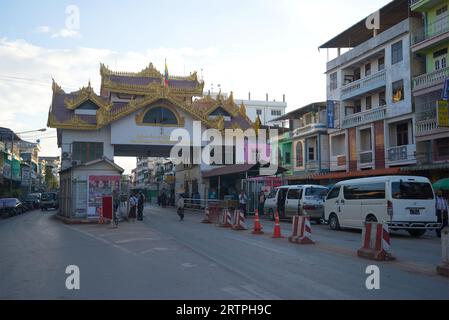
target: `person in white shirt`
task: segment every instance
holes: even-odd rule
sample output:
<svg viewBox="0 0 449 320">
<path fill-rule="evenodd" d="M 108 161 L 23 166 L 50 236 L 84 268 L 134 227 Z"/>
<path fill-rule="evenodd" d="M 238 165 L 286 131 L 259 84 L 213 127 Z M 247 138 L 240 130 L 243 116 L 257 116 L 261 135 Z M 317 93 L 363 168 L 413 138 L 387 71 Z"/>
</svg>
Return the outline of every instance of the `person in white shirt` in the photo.
<svg viewBox="0 0 449 320">
<path fill-rule="evenodd" d="M 437 190 L 436 203 L 436 212 L 439 224 L 440 223 L 442 223 L 441 229 L 437 229 L 436 232 L 438 237 L 441 237 L 441 230 L 447 226 L 448 226 L 448 213 L 449 209 L 448 202 L 443 196 L 442 190 Z"/>
<path fill-rule="evenodd" d="M 246 217 L 247 203 L 247 197 L 244 191 L 242 190 L 239 196 L 239 208 L 242 212 L 243 211 L 245 217 Z"/>
</svg>

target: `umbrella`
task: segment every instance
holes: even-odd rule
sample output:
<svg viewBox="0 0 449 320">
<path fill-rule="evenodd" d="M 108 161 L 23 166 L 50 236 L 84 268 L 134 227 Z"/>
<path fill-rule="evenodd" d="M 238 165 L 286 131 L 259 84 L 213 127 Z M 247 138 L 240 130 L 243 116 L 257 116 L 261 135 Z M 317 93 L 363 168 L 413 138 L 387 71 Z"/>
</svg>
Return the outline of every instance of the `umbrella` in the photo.
<svg viewBox="0 0 449 320">
<path fill-rule="evenodd" d="M 446 179 L 442 179 L 433 184 L 433 188 L 436 190 L 449 190 L 449 178 L 444 178 Z"/>
</svg>

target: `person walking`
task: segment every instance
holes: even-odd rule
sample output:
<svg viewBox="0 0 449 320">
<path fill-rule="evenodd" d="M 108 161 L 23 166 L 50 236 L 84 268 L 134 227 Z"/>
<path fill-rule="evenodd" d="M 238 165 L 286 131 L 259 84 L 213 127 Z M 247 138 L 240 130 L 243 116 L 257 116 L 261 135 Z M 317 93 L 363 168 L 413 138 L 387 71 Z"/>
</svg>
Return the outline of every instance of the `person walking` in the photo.
<svg viewBox="0 0 449 320">
<path fill-rule="evenodd" d="M 443 196 L 442 190 L 437 190 L 436 203 L 436 211 L 438 222 L 442 224 L 441 229 L 437 229 L 436 232 L 438 237 L 441 238 L 441 232 L 447 225 L 448 227 L 448 213 L 449 209 L 448 202 Z"/>
<path fill-rule="evenodd" d="M 136 220 L 137 210 L 137 201 L 138 203 L 136 196 L 133 194 L 132 194 L 129 199 L 130 210 L 129 213 L 128 218 L 132 221 L 134 222 Z"/>
<path fill-rule="evenodd" d="M 120 200 L 120 195 L 117 190 L 118 189 L 114 189 L 113 192 L 112 196 L 113 198 L 113 221 L 116 227 L 118 225 L 118 221 L 117 210 L 119 209 L 121 198 Z"/>
<path fill-rule="evenodd" d="M 137 210 L 138 214 L 137 215 L 137 220 L 142 221 L 143 221 L 143 214 L 145 198 L 142 192 L 140 191 L 138 195 Z"/>
<path fill-rule="evenodd" d="M 264 204 L 266 200 L 265 193 L 262 191 L 261 190 L 259 194 L 258 205 L 258 211 L 259 215 L 263 215 L 264 213 Z"/>
<path fill-rule="evenodd" d="M 185 204 L 184 200 L 184 196 L 185 195 L 181 194 L 178 200 L 177 207 L 177 214 L 179 215 L 180 219 L 180 221 L 183 221 L 184 217 L 184 208 Z"/>
<path fill-rule="evenodd" d="M 242 212 L 243 211 L 245 217 L 246 217 L 247 203 L 247 197 L 244 191 L 242 190 L 239 196 L 239 208 Z"/>
</svg>

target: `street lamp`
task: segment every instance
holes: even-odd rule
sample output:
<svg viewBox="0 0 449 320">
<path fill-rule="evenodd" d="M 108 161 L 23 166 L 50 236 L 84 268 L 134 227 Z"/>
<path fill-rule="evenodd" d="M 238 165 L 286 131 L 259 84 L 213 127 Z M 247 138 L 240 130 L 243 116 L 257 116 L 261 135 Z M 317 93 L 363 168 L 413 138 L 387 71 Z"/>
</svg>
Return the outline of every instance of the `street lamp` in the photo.
<svg viewBox="0 0 449 320">
<path fill-rule="evenodd" d="M 10 184 L 10 192 L 12 196 L 12 184 L 13 172 L 14 154 L 13 155 L 14 147 L 14 135 L 29 133 L 36 132 L 44 132 L 48 129 L 45 128 L 42 128 L 42 129 L 26 131 L 22 132 L 14 133 L 15 132 L 11 130 L 11 162 L 10 179 L 11 177 Z"/>
</svg>

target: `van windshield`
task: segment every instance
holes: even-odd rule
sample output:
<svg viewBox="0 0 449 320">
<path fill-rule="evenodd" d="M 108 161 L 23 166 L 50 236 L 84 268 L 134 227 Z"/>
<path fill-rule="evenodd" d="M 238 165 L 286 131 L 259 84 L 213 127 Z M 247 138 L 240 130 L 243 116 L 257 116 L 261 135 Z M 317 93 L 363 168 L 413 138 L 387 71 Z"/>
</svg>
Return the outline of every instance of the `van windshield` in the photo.
<svg viewBox="0 0 449 320">
<path fill-rule="evenodd" d="M 54 200 L 56 199 L 56 195 L 52 193 L 44 193 L 41 198 L 41 200 L 45 201 Z"/>
<path fill-rule="evenodd" d="M 412 182 L 406 182 L 400 181 L 402 182 L 392 182 L 392 197 L 395 199 L 419 200 L 430 200 L 434 199 L 434 195 L 430 183 Z"/>
<path fill-rule="evenodd" d="M 323 199 L 326 197 L 328 190 L 327 188 L 310 187 L 305 189 L 305 196 L 309 198 L 318 198 Z"/>
</svg>

